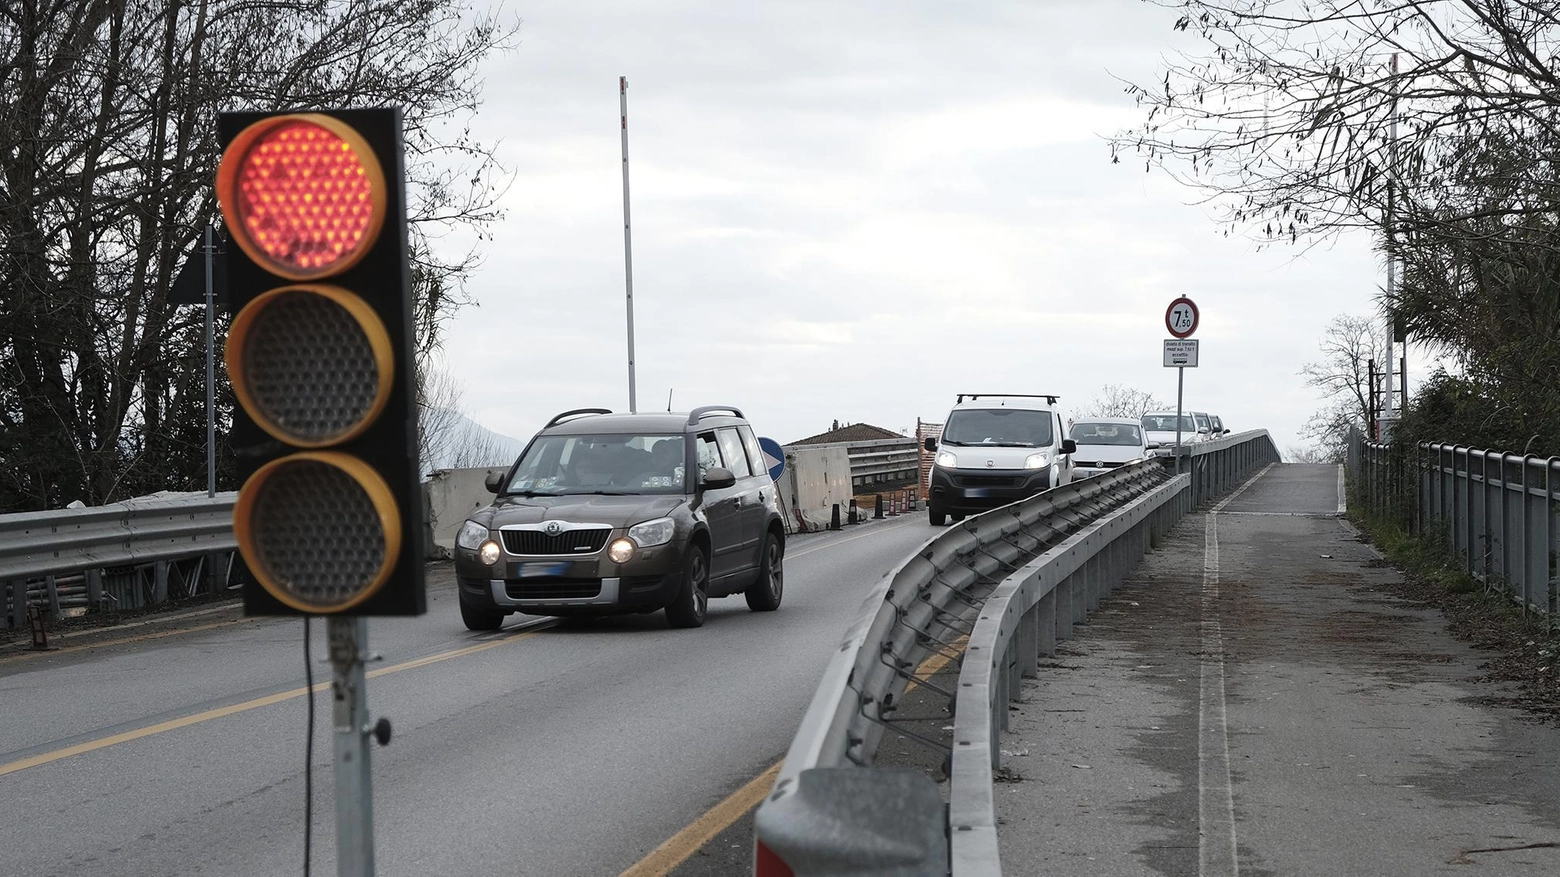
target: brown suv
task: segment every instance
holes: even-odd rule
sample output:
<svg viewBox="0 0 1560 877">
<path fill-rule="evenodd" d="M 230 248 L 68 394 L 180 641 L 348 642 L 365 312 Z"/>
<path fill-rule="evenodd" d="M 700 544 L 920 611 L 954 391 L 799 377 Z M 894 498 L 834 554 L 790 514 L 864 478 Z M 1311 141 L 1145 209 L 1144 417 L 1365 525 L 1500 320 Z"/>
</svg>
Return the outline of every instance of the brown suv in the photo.
<svg viewBox="0 0 1560 877">
<path fill-rule="evenodd" d="M 471 515 L 458 534 L 455 561 L 462 617 L 469 630 L 497 630 L 507 614 L 585 615 L 664 610 L 672 627 L 699 627 L 705 619 L 708 599 L 742 593 L 753 611 L 776 610 L 782 598 L 785 531 L 774 487 L 753 429 L 737 408 L 706 405 L 686 414 L 614 414 L 605 409 L 578 409 L 557 415 L 536 435 L 507 473 L 490 474 L 487 484 L 496 500 Z"/>
</svg>

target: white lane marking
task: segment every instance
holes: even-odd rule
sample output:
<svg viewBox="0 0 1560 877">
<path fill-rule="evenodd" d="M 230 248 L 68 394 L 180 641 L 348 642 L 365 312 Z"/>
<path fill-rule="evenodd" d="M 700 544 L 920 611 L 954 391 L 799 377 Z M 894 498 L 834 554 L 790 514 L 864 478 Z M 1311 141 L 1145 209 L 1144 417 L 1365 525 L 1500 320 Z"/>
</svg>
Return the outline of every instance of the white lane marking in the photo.
<svg viewBox="0 0 1560 877">
<path fill-rule="evenodd" d="M 1336 513 L 1340 516 L 1344 515 L 1347 511 L 1345 477 L 1345 467 L 1341 464 L 1338 465 L 1337 486 L 1337 491 L 1338 501 Z"/>
<path fill-rule="evenodd" d="M 1239 862 L 1230 765 L 1222 626 L 1218 620 L 1219 578 L 1219 558 L 1217 515 L 1276 465 L 1270 463 L 1214 507 L 1205 518 L 1205 551 L 1201 600 L 1199 697 L 1198 784 L 1199 814 L 1199 877 L 1239 877 Z"/>
<path fill-rule="evenodd" d="M 1200 687 L 1199 700 L 1198 790 L 1199 800 L 1199 877 L 1234 877 L 1239 874 L 1232 782 L 1230 775 L 1222 628 L 1217 616 L 1219 574 L 1217 512 L 1210 512 L 1205 519 L 1205 552 L 1202 597 Z"/>
</svg>

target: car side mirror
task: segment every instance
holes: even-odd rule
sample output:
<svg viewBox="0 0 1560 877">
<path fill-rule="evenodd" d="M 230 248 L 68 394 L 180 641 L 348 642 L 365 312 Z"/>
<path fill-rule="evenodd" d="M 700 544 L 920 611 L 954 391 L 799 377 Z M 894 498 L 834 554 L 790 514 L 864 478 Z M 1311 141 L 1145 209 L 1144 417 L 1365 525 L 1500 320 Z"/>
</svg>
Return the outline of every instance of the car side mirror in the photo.
<svg viewBox="0 0 1560 877">
<path fill-rule="evenodd" d="M 490 471 L 485 478 L 484 484 L 489 493 L 498 494 L 504 482 L 507 473 L 504 471 Z"/>
<path fill-rule="evenodd" d="M 928 451 L 936 451 L 938 442 L 936 438 L 932 437 L 926 437 L 924 440 L 924 448 Z"/>
<path fill-rule="evenodd" d="M 1075 453 L 1077 449 L 1077 445 L 1074 439 L 1064 439 L 1061 444 L 1061 452 L 1065 454 Z"/>
<path fill-rule="evenodd" d="M 732 471 L 724 467 L 712 467 L 706 473 L 701 485 L 706 489 L 720 489 L 732 487 L 736 482 L 736 476 Z"/>
<path fill-rule="evenodd" d="M 1231 431 L 1230 429 L 1224 429 L 1222 433 L 1220 434 L 1224 435 L 1228 435 L 1232 432 Z"/>
</svg>

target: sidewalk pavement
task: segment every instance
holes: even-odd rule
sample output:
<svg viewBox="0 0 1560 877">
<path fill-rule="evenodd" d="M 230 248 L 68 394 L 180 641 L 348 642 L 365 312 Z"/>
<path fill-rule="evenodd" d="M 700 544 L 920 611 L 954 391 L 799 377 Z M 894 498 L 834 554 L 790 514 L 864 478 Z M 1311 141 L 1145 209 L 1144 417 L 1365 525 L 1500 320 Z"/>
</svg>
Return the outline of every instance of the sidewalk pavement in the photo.
<svg viewBox="0 0 1560 877">
<path fill-rule="evenodd" d="M 996 792 L 1003 870 L 1006 875 L 1313 875 L 1560 875 L 1560 730 L 1489 702 L 1507 691 L 1497 684 L 1475 681 L 1487 656 L 1447 634 L 1443 616 L 1386 591 L 1399 578 L 1338 514 L 1338 469 L 1330 466 L 1280 465 L 1210 512 L 1187 517 L 1040 671 L 1038 679 L 1026 680 L 1002 746 L 1007 754 Z"/>
</svg>

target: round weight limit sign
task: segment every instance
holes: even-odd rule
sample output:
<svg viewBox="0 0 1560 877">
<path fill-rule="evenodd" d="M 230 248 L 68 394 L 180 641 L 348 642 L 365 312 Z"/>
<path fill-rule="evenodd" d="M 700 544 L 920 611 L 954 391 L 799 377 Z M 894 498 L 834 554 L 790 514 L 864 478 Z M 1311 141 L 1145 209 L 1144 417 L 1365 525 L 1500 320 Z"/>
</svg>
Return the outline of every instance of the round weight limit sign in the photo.
<svg viewBox="0 0 1560 877">
<path fill-rule="evenodd" d="M 1167 310 L 1165 319 L 1167 328 L 1170 334 L 1176 338 L 1182 339 L 1190 337 L 1195 331 L 1199 322 L 1199 313 L 1196 305 L 1189 298 L 1181 297 L 1172 301 Z"/>
</svg>

